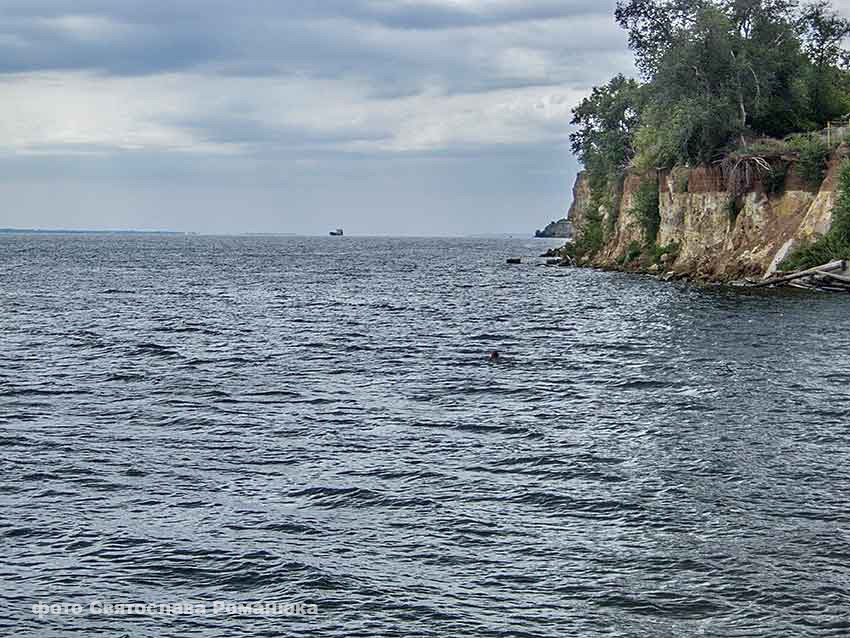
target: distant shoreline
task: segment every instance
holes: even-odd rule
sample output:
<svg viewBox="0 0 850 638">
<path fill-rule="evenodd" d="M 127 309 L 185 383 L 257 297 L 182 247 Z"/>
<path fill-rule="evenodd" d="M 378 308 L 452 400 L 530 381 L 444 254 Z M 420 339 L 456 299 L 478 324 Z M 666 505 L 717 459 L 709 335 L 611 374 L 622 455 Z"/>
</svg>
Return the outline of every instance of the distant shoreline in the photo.
<svg viewBox="0 0 850 638">
<path fill-rule="evenodd" d="M 111 229 L 101 230 L 79 229 L 44 229 L 22 228 L 0 228 L 0 235 L 117 235 L 140 236 L 195 237 L 211 236 L 216 237 L 278 238 L 327 238 L 326 234 L 310 234 L 274 232 L 215 232 L 211 233 L 195 231 L 143 230 L 125 230 Z M 535 239 L 535 237 L 521 232 L 515 233 L 496 233 L 453 235 L 351 235 L 345 238 L 370 239 L 467 239 L 520 240 Z"/>
<path fill-rule="evenodd" d="M 62 229 L 42 229 L 20 228 L 0 228 L 0 234 L 113 234 L 136 235 L 171 235 L 175 236 L 190 235 L 195 235 L 195 232 L 188 232 L 157 230 L 84 230 Z"/>
</svg>

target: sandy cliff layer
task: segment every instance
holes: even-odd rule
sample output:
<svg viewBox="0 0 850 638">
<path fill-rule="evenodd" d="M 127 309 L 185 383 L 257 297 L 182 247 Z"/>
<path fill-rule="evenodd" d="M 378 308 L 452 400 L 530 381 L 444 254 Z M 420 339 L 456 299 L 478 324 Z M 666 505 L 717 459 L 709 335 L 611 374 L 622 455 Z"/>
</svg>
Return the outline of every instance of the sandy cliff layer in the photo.
<svg viewBox="0 0 850 638">
<path fill-rule="evenodd" d="M 678 244 L 678 258 L 665 268 L 674 272 L 714 280 L 725 280 L 764 274 L 777 264 L 795 247 L 823 235 L 830 228 L 835 186 L 844 151 L 832 157 L 824 182 L 818 187 L 807 186 L 791 164 L 782 186 L 773 194 L 767 193 L 764 183 L 756 182 L 751 190 L 736 198 L 727 192 L 719 167 L 680 168 L 649 174 L 628 173 L 621 184 L 612 188 L 614 196 L 599 208 L 605 235 L 605 245 L 587 264 L 602 267 L 618 267 L 634 245 L 645 243 L 643 227 L 630 211 L 639 188 L 648 179 L 658 186 L 660 222 L 656 245 Z M 573 190 L 574 198 L 569 217 L 573 224 L 575 236 L 580 239 L 591 204 L 591 190 L 586 176 L 580 173 Z"/>
</svg>

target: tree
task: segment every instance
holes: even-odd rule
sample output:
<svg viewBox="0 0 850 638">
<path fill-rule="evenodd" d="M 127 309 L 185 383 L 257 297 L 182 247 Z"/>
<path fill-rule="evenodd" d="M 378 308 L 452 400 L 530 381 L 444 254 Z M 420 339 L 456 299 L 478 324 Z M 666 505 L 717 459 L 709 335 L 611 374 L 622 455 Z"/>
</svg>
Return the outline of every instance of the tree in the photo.
<svg viewBox="0 0 850 638">
<path fill-rule="evenodd" d="M 778 17 L 780 21 L 793 22 L 792 18 L 798 7 L 796 0 L 726 0 L 723 4 L 723 10 L 733 23 L 739 35 L 746 40 L 756 36 L 758 30 L 768 24 L 774 23 Z"/>
<path fill-rule="evenodd" d="M 827 68 L 838 64 L 844 51 L 842 43 L 850 33 L 850 20 L 844 18 L 834 11 L 827 0 L 819 0 L 804 8 L 799 23 L 801 29 L 803 46 L 804 50 L 816 68 Z"/>
<path fill-rule="evenodd" d="M 735 144 L 759 136 L 783 137 L 795 132 L 812 130 L 850 111 L 850 54 L 842 46 L 850 32 L 850 22 L 837 14 L 827 0 L 818 0 L 801 8 L 796 0 L 618 0 L 614 18 L 627 32 L 636 65 L 645 82 L 641 85 L 620 76 L 598 89 L 573 112 L 578 130 L 572 137 L 573 148 L 589 171 L 618 171 L 632 161 L 646 168 L 662 168 L 677 162 L 692 163 L 718 160 Z"/>
<path fill-rule="evenodd" d="M 615 20 L 628 34 L 630 47 L 635 54 L 636 66 L 646 78 L 652 78 L 660 61 L 672 46 L 676 34 L 689 28 L 692 23 L 696 11 L 705 4 L 705 0 L 618 0 L 615 11 Z"/>
<path fill-rule="evenodd" d="M 640 84 L 619 74 L 604 86 L 594 88 L 590 96 L 582 101 L 573 111 L 574 117 L 572 123 L 578 128 L 570 137 L 573 151 L 587 169 L 608 174 L 623 169 L 635 155 L 634 138 L 639 123 L 640 113 L 643 106 L 642 89 Z"/>
<path fill-rule="evenodd" d="M 845 53 L 842 43 L 850 33 L 850 21 L 837 14 L 826 0 L 820 0 L 807 6 L 802 13 L 799 22 L 803 49 L 812 64 L 812 70 L 810 77 L 812 109 L 815 121 L 821 125 L 833 118 L 846 114 L 848 109 L 846 73 L 841 71 L 839 67 Z"/>
</svg>

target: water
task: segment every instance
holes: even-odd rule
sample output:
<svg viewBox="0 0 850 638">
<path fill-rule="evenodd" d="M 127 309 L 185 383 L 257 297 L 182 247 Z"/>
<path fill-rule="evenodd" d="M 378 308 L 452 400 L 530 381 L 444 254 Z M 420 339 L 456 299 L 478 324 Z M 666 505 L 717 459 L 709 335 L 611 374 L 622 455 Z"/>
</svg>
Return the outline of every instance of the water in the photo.
<svg viewBox="0 0 850 638">
<path fill-rule="evenodd" d="M 548 244 L 533 241 L 69 236 L 5 236 L 0 248 L 0 636 L 583 636 L 846 636 L 850 631 L 850 474 L 847 316 L 850 300 L 840 296 L 706 289 L 613 273 L 504 264 L 507 256 L 538 253 Z M 88 603 L 95 602 L 309 602 L 319 606 L 316 617 L 111 616 L 88 613 Z M 82 614 L 36 617 L 30 609 L 37 602 L 82 603 Z M 505 354 L 501 365 L 485 361 L 492 348 Z"/>
</svg>

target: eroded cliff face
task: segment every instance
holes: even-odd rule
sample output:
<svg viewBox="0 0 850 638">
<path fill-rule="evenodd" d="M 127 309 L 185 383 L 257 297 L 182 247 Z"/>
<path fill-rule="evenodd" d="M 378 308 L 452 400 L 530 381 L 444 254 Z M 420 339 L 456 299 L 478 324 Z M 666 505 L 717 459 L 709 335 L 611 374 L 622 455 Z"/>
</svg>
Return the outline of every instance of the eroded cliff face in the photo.
<svg viewBox="0 0 850 638">
<path fill-rule="evenodd" d="M 835 187 L 841 162 L 848 152 L 842 148 L 831 160 L 823 183 L 818 187 L 810 187 L 799 176 L 792 163 L 782 186 L 769 195 L 764 184 L 757 181 L 750 190 L 737 198 L 729 194 L 719 167 L 680 168 L 651 174 L 627 173 L 620 184 L 611 184 L 611 195 L 598 209 L 605 238 L 603 246 L 586 264 L 610 268 L 621 267 L 632 246 L 645 244 L 644 228 L 632 211 L 639 188 L 648 180 L 658 184 L 660 223 L 656 244 L 660 246 L 677 245 L 678 256 L 664 265 L 663 270 L 690 276 L 722 281 L 748 276 L 759 276 L 771 271 L 798 245 L 821 237 L 830 229 Z M 569 214 L 577 240 L 581 240 L 593 205 L 591 189 L 585 174 L 580 174 L 574 187 L 574 200 Z"/>
</svg>

